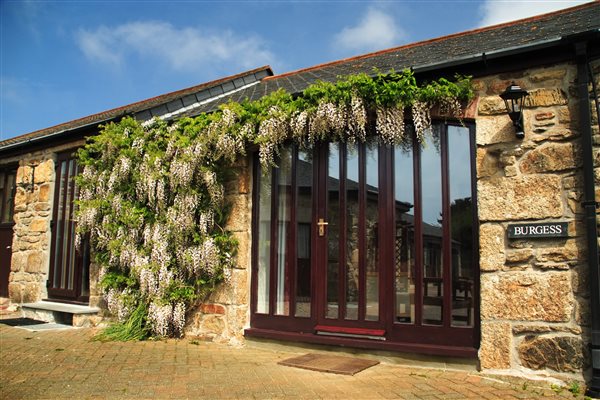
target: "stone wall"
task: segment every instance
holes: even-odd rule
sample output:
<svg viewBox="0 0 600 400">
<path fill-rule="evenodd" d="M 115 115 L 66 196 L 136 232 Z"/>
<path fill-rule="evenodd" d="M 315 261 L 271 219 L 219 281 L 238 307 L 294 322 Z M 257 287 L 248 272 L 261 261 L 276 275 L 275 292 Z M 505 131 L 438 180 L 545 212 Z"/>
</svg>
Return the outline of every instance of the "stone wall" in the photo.
<svg viewBox="0 0 600 400">
<path fill-rule="evenodd" d="M 185 330 L 185 334 L 219 342 L 228 342 L 232 344 L 239 344 L 243 342 L 244 328 L 249 326 L 249 318 L 251 263 L 251 178 L 252 164 L 251 157 L 245 157 L 240 159 L 235 167 L 234 177 L 225 184 L 226 201 L 231 205 L 230 217 L 226 228 L 231 231 L 238 242 L 238 252 L 235 265 L 229 281 L 220 285 L 206 300 L 190 312 Z"/>
<path fill-rule="evenodd" d="M 14 217 L 15 224 L 13 234 L 11 272 L 9 278 L 9 297 L 13 303 L 23 303 L 34 302 L 46 297 L 46 281 L 49 267 L 50 249 L 50 225 L 52 217 L 52 208 L 55 176 L 54 165 L 55 158 L 52 153 L 30 155 L 20 160 L 16 177 L 16 187 Z"/>
<path fill-rule="evenodd" d="M 570 379 L 581 379 L 582 373 L 590 365 L 587 347 L 589 331 L 589 297 L 587 280 L 588 272 L 585 236 L 581 203 L 583 186 L 581 149 L 575 84 L 577 69 L 572 63 L 488 77 L 474 81 L 477 92 L 477 166 L 478 208 L 480 223 L 481 313 L 481 345 L 479 355 L 482 368 L 488 370 L 509 369 L 531 375 L 555 376 Z M 509 240 L 506 235 L 508 223 L 568 221 L 568 238 L 524 240 Z M 522 141 L 515 138 L 513 126 L 499 95 L 512 81 L 529 91 L 524 112 L 525 137 Z M 600 143 L 596 124 L 596 144 Z M 600 182 L 600 172 L 595 177 Z"/>
</svg>

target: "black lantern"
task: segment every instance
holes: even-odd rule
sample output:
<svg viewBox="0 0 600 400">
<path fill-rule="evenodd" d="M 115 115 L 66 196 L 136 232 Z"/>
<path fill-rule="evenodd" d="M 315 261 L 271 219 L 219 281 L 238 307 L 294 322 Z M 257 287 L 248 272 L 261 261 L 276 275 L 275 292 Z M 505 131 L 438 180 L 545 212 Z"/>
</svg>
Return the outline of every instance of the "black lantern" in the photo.
<svg viewBox="0 0 600 400">
<path fill-rule="evenodd" d="M 516 137 L 520 139 L 524 138 L 523 112 L 522 114 L 524 99 L 529 93 L 514 82 L 512 82 L 500 96 L 504 100 L 507 111 L 515 127 L 516 133 Z"/>
</svg>

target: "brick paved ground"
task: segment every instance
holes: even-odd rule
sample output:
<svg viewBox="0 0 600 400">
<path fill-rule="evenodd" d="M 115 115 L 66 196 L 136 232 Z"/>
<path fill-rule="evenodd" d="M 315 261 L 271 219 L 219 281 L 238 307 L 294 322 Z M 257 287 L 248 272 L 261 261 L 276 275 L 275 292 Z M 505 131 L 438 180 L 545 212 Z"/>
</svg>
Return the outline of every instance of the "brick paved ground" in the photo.
<svg viewBox="0 0 600 400">
<path fill-rule="evenodd" d="M 0 399 L 286 399 L 497 399 L 574 398 L 566 389 L 557 395 L 546 383 L 500 382 L 475 373 L 406 367 L 383 362 L 354 376 L 346 376 L 316 372 L 277 365 L 279 361 L 299 354 L 288 351 L 253 347 L 235 348 L 218 344 L 185 340 L 175 340 L 120 343 L 103 343 L 90 340 L 95 332 L 91 329 L 32 332 L 0 324 Z"/>
</svg>

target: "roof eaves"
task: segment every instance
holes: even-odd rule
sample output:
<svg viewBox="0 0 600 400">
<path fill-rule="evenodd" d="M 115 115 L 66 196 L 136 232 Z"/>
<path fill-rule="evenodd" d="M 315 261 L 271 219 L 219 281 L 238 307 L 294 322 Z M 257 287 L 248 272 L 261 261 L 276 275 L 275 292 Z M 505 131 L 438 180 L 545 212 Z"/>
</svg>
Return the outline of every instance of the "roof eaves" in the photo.
<svg viewBox="0 0 600 400">
<path fill-rule="evenodd" d="M 542 49 L 548 47 L 550 47 L 563 39 L 562 37 L 556 37 L 549 39 L 540 41 L 519 46 L 513 46 L 501 49 L 493 50 L 488 52 L 476 53 L 447 60 L 441 62 L 422 64 L 413 66 L 412 70 L 417 73 L 438 69 L 442 66 L 447 67 L 457 66 L 474 61 L 482 59 L 488 59 L 502 57 L 509 55 L 521 53 L 527 51 Z"/>
</svg>

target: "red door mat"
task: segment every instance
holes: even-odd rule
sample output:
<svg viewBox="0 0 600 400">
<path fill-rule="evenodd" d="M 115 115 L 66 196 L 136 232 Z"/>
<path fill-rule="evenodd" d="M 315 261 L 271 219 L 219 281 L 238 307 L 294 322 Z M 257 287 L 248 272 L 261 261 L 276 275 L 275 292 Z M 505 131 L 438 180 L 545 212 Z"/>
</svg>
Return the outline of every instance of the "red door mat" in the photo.
<svg viewBox="0 0 600 400">
<path fill-rule="evenodd" d="M 379 361 L 333 355 L 319 354 L 306 354 L 306 355 L 295 357 L 281 361 L 277 364 L 288 366 L 312 370 L 315 371 L 325 372 L 348 375 L 353 375 L 375 365 L 379 364 Z"/>
</svg>

